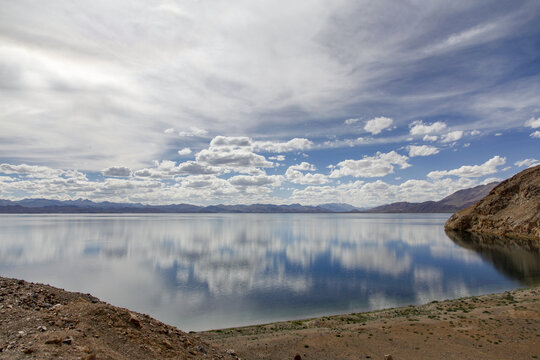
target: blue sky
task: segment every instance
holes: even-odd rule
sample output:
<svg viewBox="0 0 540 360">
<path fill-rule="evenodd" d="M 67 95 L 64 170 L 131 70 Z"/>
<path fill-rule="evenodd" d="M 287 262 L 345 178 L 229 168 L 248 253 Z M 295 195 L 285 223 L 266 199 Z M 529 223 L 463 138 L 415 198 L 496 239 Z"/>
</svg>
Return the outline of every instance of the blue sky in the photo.
<svg viewBox="0 0 540 360">
<path fill-rule="evenodd" d="M 14 1 L 0 0 L 0 199 L 35 197 L 152 203 L 304 203 L 346 202 L 363 208 L 396 201 L 437 200 L 457 190 L 508 177 L 540 161 L 540 5 L 539 1 L 377 1 L 128 1 Z"/>
</svg>

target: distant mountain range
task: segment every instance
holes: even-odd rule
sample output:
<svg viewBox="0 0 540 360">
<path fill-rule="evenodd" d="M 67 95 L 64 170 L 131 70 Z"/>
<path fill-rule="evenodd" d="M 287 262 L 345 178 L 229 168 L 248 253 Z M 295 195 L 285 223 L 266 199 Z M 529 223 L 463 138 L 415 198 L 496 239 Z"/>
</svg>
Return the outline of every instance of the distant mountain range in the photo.
<svg viewBox="0 0 540 360">
<path fill-rule="evenodd" d="M 484 198 L 498 183 L 494 182 L 488 184 L 458 191 L 446 197 L 439 201 L 429 201 L 418 203 L 398 202 L 369 209 L 365 212 L 380 213 L 453 213 L 462 209 L 466 208 Z"/>
<path fill-rule="evenodd" d="M 237 205 L 222 205 L 200 206 L 188 204 L 158 205 L 146 205 L 138 203 L 95 202 L 82 199 L 65 201 L 46 199 L 25 199 L 17 201 L 0 200 L 0 213 L 350 213 L 366 212 L 385 213 L 419 213 L 454 212 L 469 206 L 484 197 L 498 183 L 492 183 L 459 191 L 437 202 L 431 201 L 416 203 L 400 202 L 368 209 L 359 208 L 343 203 L 331 203 L 314 206 L 306 206 L 298 204 L 285 205 L 267 204 Z"/>
</svg>

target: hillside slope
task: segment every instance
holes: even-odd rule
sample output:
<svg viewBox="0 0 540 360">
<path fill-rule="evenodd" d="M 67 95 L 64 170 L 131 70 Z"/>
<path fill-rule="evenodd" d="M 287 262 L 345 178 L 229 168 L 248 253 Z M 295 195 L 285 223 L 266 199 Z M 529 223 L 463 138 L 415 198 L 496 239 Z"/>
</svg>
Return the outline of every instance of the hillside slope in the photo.
<svg viewBox="0 0 540 360">
<path fill-rule="evenodd" d="M 487 196 L 477 203 L 452 215 L 445 225 L 445 230 L 456 231 L 464 231 L 476 233 L 483 233 L 540 239 L 540 165 L 525 170 L 504 181 L 492 190 Z"/>
</svg>

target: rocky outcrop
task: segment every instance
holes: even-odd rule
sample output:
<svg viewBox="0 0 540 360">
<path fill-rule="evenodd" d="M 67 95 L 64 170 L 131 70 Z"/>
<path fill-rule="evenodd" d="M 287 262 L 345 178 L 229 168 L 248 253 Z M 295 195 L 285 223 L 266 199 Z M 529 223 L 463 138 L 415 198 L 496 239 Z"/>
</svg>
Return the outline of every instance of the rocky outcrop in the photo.
<svg viewBox="0 0 540 360">
<path fill-rule="evenodd" d="M 516 237 L 532 238 L 540 240 L 540 165 L 525 170 L 499 184 L 484 198 L 475 204 L 452 215 L 445 225 L 446 231 L 461 231 L 509 236 Z"/>
</svg>

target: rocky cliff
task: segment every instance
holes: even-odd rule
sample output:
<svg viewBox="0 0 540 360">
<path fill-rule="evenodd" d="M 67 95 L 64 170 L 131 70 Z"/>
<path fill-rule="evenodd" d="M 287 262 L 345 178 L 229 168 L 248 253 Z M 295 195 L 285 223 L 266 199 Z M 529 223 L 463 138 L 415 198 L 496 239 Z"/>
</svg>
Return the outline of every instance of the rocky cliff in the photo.
<svg viewBox="0 0 540 360">
<path fill-rule="evenodd" d="M 484 198 L 475 204 L 452 215 L 445 225 L 445 230 L 462 231 L 519 237 L 534 238 L 540 240 L 540 165 L 525 170 L 499 184 Z"/>
</svg>

